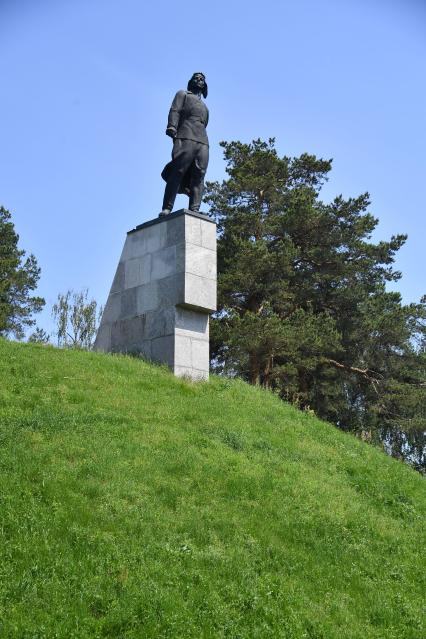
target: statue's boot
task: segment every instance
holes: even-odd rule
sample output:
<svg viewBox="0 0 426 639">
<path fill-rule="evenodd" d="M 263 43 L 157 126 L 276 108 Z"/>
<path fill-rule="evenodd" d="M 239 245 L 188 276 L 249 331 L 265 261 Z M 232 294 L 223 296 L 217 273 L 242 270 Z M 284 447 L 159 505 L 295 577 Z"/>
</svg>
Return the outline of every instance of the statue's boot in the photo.
<svg viewBox="0 0 426 639">
<path fill-rule="evenodd" d="M 201 204 L 202 197 L 204 186 L 203 179 L 197 184 L 192 184 L 191 192 L 189 202 L 189 210 L 195 212 L 199 212 Z"/>
</svg>

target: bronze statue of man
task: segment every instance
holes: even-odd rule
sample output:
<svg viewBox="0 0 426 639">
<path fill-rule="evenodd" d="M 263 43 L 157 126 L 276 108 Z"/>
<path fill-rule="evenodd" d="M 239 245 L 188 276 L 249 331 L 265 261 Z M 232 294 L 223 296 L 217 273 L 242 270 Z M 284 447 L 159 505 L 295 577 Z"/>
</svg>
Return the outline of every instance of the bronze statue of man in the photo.
<svg viewBox="0 0 426 639">
<path fill-rule="evenodd" d="M 186 193 L 189 197 L 189 209 L 198 213 L 201 203 L 204 186 L 204 177 L 207 169 L 209 157 L 209 144 L 206 131 L 209 115 L 208 109 L 200 97 L 207 97 L 208 89 L 204 73 L 193 73 L 186 90 L 177 91 L 169 112 L 166 134 L 173 139 L 172 161 L 167 164 L 161 174 L 166 183 L 162 210 L 159 217 L 171 214 L 177 193 Z"/>
</svg>

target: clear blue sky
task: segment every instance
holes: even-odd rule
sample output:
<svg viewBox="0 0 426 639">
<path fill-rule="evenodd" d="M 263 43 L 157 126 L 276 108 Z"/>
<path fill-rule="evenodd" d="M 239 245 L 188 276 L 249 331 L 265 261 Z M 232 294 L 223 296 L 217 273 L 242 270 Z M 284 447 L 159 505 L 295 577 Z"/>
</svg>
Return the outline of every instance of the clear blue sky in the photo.
<svg viewBox="0 0 426 639">
<path fill-rule="evenodd" d="M 425 292 L 426 84 L 426 2 L 419 0 L 313 0 L 184 2 L 127 0 L 0 0 L 0 203 L 11 210 L 22 248 L 35 254 L 42 269 L 39 290 L 48 304 L 37 324 L 51 331 L 50 308 L 59 292 L 86 287 L 100 303 L 105 303 L 127 230 L 158 215 L 164 190 L 160 173 L 170 154 L 171 142 L 164 133 L 170 101 L 195 70 L 206 73 L 209 89 L 211 159 L 207 179 L 223 179 L 225 167 L 218 141 L 275 137 L 279 154 L 296 155 L 306 152 L 334 159 L 331 177 L 322 194 L 326 201 L 341 193 L 347 198 L 369 190 L 372 199 L 371 212 L 381 221 L 374 239 L 387 239 L 394 233 L 409 233 L 407 244 L 398 255 L 396 266 L 404 275 L 397 287 L 405 302 L 416 301 Z M 177 201 L 177 208 L 187 205 L 184 197 Z"/>
</svg>

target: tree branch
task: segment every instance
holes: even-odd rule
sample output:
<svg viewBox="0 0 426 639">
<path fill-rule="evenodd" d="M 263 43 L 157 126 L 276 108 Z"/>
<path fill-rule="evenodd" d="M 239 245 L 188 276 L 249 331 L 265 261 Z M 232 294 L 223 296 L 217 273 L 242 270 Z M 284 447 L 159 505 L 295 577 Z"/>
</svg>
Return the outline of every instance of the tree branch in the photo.
<svg viewBox="0 0 426 639">
<path fill-rule="evenodd" d="M 328 359 L 327 357 L 326 362 L 334 367 L 345 371 L 351 373 L 355 373 L 363 377 L 372 383 L 374 388 L 377 392 L 376 384 L 378 384 L 383 377 L 381 374 L 368 368 L 363 369 L 358 367 L 348 365 L 337 361 L 333 359 Z"/>
</svg>

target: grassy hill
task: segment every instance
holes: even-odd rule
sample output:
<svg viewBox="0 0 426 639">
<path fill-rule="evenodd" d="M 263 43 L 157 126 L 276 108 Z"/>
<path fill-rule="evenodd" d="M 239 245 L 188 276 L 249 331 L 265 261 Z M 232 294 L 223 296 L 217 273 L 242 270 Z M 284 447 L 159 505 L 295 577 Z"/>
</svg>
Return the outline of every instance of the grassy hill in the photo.
<svg viewBox="0 0 426 639">
<path fill-rule="evenodd" d="M 243 383 L 214 377 L 208 384 L 192 384 L 175 378 L 166 370 L 135 359 L 0 341 L 0 638 L 191 638 L 426 639 L 425 602 L 424 526 L 426 509 L 425 480 L 408 467 L 310 415 L 290 407 L 271 394 Z"/>
</svg>

